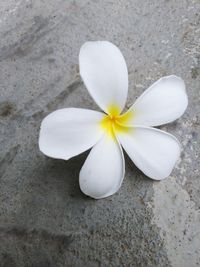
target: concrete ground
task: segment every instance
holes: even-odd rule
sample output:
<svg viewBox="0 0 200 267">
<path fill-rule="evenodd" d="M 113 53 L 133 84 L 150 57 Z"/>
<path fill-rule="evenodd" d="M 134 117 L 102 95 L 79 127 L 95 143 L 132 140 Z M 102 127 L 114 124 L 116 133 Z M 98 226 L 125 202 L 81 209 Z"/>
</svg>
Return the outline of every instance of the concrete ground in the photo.
<svg viewBox="0 0 200 267">
<path fill-rule="evenodd" d="M 83 0 L 0 0 L 0 7 L 0 267 L 7 267 L 83 267 L 123 267 L 195 267 L 200 265 L 200 157 L 199 153 L 200 133 L 200 0 L 162 0 L 158 1 L 124 0 L 97 1 Z M 185 81 L 189 98 L 189 106 L 184 116 L 175 122 L 161 128 L 175 135 L 181 141 L 183 148 L 181 158 L 170 177 L 161 182 L 155 182 L 145 177 L 126 156 L 126 174 L 121 190 L 112 197 L 96 201 L 83 195 L 79 189 L 78 180 L 79 171 L 88 153 L 83 154 L 66 162 L 45 157 L 38 149 L 38 134 L 41 121 L 47 114 L 56 109 L 70 106 L 97 109 L 80 79 L 78 72 L 78 55 L 80 47 L 86 40 L 108 40 L 119 46 L 126 59 L 129 71 L 129 98 L 127 107 L 149 86 L 160 77 L 171 74 L 180 75 Z"/>
</svg>

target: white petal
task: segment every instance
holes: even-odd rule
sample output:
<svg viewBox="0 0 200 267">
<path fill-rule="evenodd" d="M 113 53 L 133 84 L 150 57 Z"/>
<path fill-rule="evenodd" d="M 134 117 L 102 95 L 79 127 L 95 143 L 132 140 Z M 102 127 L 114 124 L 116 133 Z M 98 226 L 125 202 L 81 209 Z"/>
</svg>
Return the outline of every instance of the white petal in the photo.
<svg viewBox="0 0 200 267">
<path fill-rule="evenodd" d="M 161 180 L 169 176 L 174 166 L 180 155 L 180 145 L 177 139 L 172 135 L 157 129 L 148 127 L 144 127 L 136 126 L 131 129 L 130 132 L 122 133 L 117 133 L 118 139 L 121 144 L 129 156 L 138 168 L 145 174 L 151 178 L 157 180 Z"/>
<path fill-rule="evenodd" d="M 120 113 L 124 107 L 126 101 L 128 89 L 128 73 L 127 68 L 124 57 L 118 48 L 113 44 L 107 41 L 98 41 L 94 42 L 87 42 L 81 47 L 79 56 L 79 60 L 80 74 L 89 92 L 101 109 L 108 113 L 109 113 L 110 106 L 117 106 Z"/>
<path fill-rule="evenodd" d="M 42 122 L 40 131 L 39 144 L 40 150 L 46 155 L 53 158 L 65 159 L 66 160 L 87 150 L 99 141 L 103 133 L 99 125 L 104 115 L 103 113 L 98 112 L 90 110 L 74 108 L 64 108 L 56 111 L 48 115 Z"/>
<path fill-rule="evenodd" d="M 116 140 L 104 136 L 92 149 L 85 162 L 80 172 L 79 181 L 80 187 L 83 193 L 93 198 L 98 199 L 107 197 L 117 192 L 120 187 L 124 177 L 125 168 L 124 163 L 124 158 L 122 150 L 120 146 Z"/>
<path fill-rule="evenodd" d="M 168 123 L 173 121 L 180 117 L 185 111 L 187 107 L 188 103 L 188 98 L 186 93 L 184 81 L 179 77 L 172 75 L 171 76 L 167 76 L 160 79 L 156 82 L 143 93 L 137 100 L 130 109 L 133 113 L 133 120 L 129 121 L 129 125 L 137 125 L 156 126 Z"/>
</svg>

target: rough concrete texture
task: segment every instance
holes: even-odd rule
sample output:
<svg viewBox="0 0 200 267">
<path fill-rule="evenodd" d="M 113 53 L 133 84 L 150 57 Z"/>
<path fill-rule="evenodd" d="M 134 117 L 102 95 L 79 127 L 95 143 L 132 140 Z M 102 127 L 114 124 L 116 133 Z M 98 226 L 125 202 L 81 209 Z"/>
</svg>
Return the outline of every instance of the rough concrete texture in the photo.
<svg viewBox="0 0 200 267">
<path fill-rule="evenodd" d="M 200 158 L 199 154 L 200 132 L 200 0 L 162 0 L 158 1 L 122 0 L 99 1 L 79 0 L 72 1 L 56 0 L 0 0 L 0 7 L 0 267 L 44 267 L 48 266 L 91 267 L 101 266 L 106 267 L 193 267 L 200 266 Z M 79 172 L 88 152 L 68 161 L 54 160 L 46 157 L 38 151 L 38 134 L 41 121 L 47 114 L 56 109 L 70 106 L 98 109 L 89 95 L 81 81 L 78 72 L 78 55 L 80 47 L 86 40 L 109 40 L 119 46 L 127 61 L 130 81 L 128 107 L 136 97 L 161 76 L 175 74 L 184 78 L 189 96 L 189 106 L 184 116 L 175 122 L 162 128 L 178 137 L 184 147 L 181 158 L 171 176 L 162 182 L 154 182 L 146 177 L 126 157 L 126 175 L 121 190 L 111 197 L 97 201 L 88 198 L 81 193 L 78 183 Z"/>
</svg>

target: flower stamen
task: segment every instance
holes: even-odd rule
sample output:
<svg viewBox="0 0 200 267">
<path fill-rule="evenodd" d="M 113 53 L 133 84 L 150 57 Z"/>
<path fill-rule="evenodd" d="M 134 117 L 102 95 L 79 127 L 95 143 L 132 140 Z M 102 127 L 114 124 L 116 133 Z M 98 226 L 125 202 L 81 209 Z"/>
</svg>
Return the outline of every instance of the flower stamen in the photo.
<svg viewBox="0 0 200 267">
<path fill-rule="evenodd" d="M 115 136 L 116 132 L 125 133 L 131 129 L 128 126 L 129 119 L 130 120 L 131 120 L 133 116 L 133 112 L 131 112 L 129 111 L 121 115 L 120 116 L 119 109 L 117 106 L 112 105 L 108 110 L 109 110 L 109 115 L 105 115 L 103 119 L 101 120 L 100 125 L 110 138 L 116 138 Z"/>
</svg>

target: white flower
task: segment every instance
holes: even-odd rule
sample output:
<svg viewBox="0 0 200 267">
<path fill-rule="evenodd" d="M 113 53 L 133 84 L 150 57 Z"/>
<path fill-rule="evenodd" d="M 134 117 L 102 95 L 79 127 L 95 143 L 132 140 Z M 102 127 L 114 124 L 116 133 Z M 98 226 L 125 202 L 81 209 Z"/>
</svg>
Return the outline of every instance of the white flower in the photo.
<svg viewBox="0 0 200 267">
<path fill-rule="evenodd" d="M 90 94 L 99 106 L 105 113 L 85 109 L 71 108 L 66 108 L 58 110 L 50 114 L 42 121 L 39 140 L 39 146 L 41 151 L 48 156 L 54 158 L 67 160 L 93 147 L 90 152 L 80 172 L 79 181 L 82 192 L 91 197 L 97 199 L 108 197 L 118 191 L 122 183 L 124 177 L 125 169 L 124 157 L 122 149 L 123 148 L 137 167 L 146 175 L 151 178 L 157 180 L 161 180 L 169 176 L 180 154 L 180 145 L 177 139 L 172 135 L 158 129 L 151 127 L 165 124 L 174 121 L 182 115 L 187 107 L 188 101 L 184 83 L 182 79 L 173 75 L 161 78 L 145 91 L 136 101 L 127 112 L 121 115 L 123 109 L 127 98 L 128 86 L 128 73 L 126 64 L 123 56 L 118 48 L 110 42 L 104 41 L 98 41 L 96 42 L 86 42 L 81 48 L 79 56 L 80 74 Z"/>
</svg>

